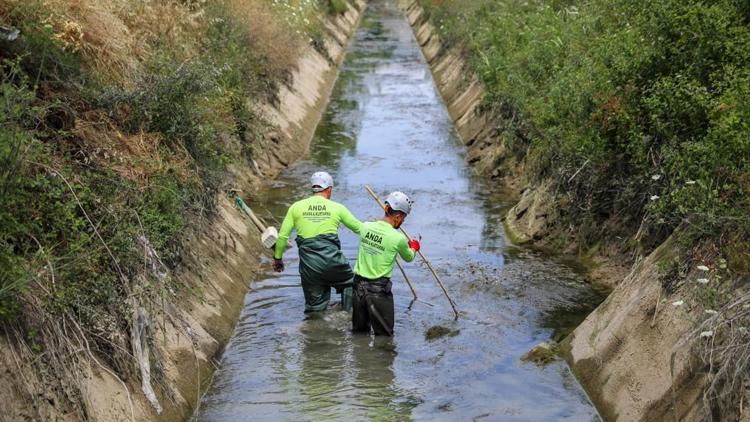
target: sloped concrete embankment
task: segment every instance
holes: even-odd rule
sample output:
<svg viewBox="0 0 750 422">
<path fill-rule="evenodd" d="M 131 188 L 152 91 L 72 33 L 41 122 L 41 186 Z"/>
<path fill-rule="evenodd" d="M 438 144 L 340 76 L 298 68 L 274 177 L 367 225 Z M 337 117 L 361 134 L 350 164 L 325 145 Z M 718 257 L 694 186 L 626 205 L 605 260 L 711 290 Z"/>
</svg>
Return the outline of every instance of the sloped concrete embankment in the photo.
<svg viewBox="0 0 750 422">
<path fill-rule="evenodd" d="M 609 296 L 563 343 L 564 354 L 579 380 L 604 418 L 608 420 L 702 420 L 704 416 L 700 402 L 703 381 L 690 354 L 676 347 L 684 335 L 691 330 L 694 311 L 687 311 L 671 305 L 675 293 L 664 291 L 660 278 L 657 263 L 677 250 L 672 241 L 667 241 L 651 254 L 638 260 L 629 271 L 602 271 L 596 278 L 613 288 Z M 556 197 L 550 183 L 529 184 L 524 177 L 524 166 L 500 141 L 497 130 L 503 123 L 501 118 L 483 110 L 482 103 L 485 90 L 467 62 L 461 46 L 445 48 L 424 10 L 416 0 L 401 0 L 401 5 L 433 74 L 436 85 L 444 100 L 461 139 L 468 149 L 467 159 L 479 174 L 501 181 L 519 194 L 519 202 L 506 214 L 505 223 L 509 236 L 519 242 L 542 240 L 550 233 Z M 609 268 L 618 268 L 618 263 L 609 263 Z"/>
<path fill-rule="evenodd" d="M 159 414 L 141 389 L 141 379 L 117 379 L 105 365 L 93 362 L 89 368 L 77 368 L 85 374 L 80 383 L 88 419 L 100 421 L 133 420 L 183 420 L 189 418 L 216 367 L 220 353 L 230 337 L 242 307 L 249 283 L 259 271 L 260 260 L 264 252 L 259 240 L 259 231 L 234 208 L 233 200 L 224 194 L 218 198 L 218 217 L 208 223 L 189 241 L 181 267 L 174 276 L 180 284 L 197 293 L 165 300 L 165 316 L 148 316 L 147 331 L 155 346 L 150 352 L 153 387 L 161 410 Z M 262 179 L 273 177 L 283 168 L 306 153 L 316 126 L 326 106 L 348 43 L 366 6 L 366 0 L 355 0 L 345 13 L 325 18 L 323 22 L 325 31 L 323 48 L 307 47 L 299 58 L 289 83 L 280 87 L 275 104 L 253 104 L 275 128 L 268 136 L 261 151 L 257 153 L 254 168 L 233 168 L 229 185 L 246 193 L 254 190 Z M 38 414 L 49 420 L 71 419 L 49 399 L 49 406 L 34 410 L 21 393 L 9 386 L 10 393 L 3 395 L 3 420 L 34 420 Z M 16 374 L 17 356 L 3 353 L 0 368 L 4 374 L 26 379 L 23 374 Z M 0 350 L 11 350 L 8 344 L 0 344 Z"/>
</svg>

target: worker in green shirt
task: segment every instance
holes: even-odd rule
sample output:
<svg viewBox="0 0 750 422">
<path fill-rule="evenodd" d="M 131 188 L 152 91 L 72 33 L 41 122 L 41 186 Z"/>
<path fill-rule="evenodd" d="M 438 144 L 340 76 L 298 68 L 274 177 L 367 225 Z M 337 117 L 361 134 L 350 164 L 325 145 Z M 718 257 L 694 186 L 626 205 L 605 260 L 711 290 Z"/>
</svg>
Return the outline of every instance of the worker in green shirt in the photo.
<svg viewBox="0 0 750 422">
<path fill-rule="evenodd" d="M 296 202 L 289 208 L 281 226 L 275 248 L 274 259 L 274 270 L 278 272 L 285 271 L 282 258 L 290 233 L 294 228 L 297 234 L 296 241 L 299 253 L 299 269 L 305 301 L 305 313 L 325 310 L 329 304 L 331 286 L 342 296 L 342 308 L 347 311 L 351 310 L 353 273 L 348 261 L 343 255 L 338 234 L 339 225 L 343 224 L 358 235 L 362 224 L 345 206 L 331 200 L 333 185 L 333 178 L 327 172 L 316 172 L 311 176 L 312 196 Z"/>
<path fill-rule="evenodd" d="M 371 327 L 376 335 L 393 336 L 394 320 L 394 305 L 390 277 L 398 254 L 407 262 L 411 262 L 420 248 L 419 242 L 413 239 L 407 241 L 406 236 L 397 230 L 411 211 L 412 201 L 404 193 L 396 191 L 390 194 L 385 201 L 385 214 L 382 220 L 363 223 L 359 232 L 360 240 L 358 256 L 354 271 L 354 289 L 352 323 L 354 332 L 369 332 Z"/>
</svg>

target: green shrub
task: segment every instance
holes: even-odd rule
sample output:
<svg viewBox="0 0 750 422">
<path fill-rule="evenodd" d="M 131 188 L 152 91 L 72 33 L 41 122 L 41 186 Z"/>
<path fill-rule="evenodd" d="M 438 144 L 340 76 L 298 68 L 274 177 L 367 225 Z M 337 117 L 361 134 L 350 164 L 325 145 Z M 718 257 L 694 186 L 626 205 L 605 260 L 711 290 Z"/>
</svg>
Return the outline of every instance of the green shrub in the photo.
<svg viewBox="0 0 750 422">
<path fill-rule="evenodd" d="M 0 209 L 0 317 L 8 316 L 15 307 L 16 293 L 23 288 L 28 279 L 22 262 L 16 252 L 17 246 L 15 242 L 22 230 L 23 219 L 14 213 L 13 209 L 23 185 L 21 170 L 25 165 L 27 150 L 33 136 L 33 131 L 28 127 L 36 118 L 40 110 L 32 104 L 35 97 L 33 90 L 29 89 L 26 76 L 21 69 L 20 60 L 2 63 L 2 79 L 0 83 L 0 142 L 0 194 L 6 203 Z"/>
<path fill-rule="evenodd" d="M 43 4 L 32 1 L 14 10 L 9 23 L 24 30 L 19 59 L 2 64 L 0 132 L 0 191 L 5 199 L 0 214 L 0 317 L 14 317 L 25 286 L 34 279 L 32 296 L 40 295 L 42 307 L 53 315 L 73 314 L 86 328 L 96 326 L 102 313 L 112 316 L 116 324 L 123 325 L 129 316 L 124 299 L 135 277 L 143 271 L 143 236 L 171 269 L 179 263 L 182 241 L 198 215 L 211 213 L 215 206 L 215 195 L 225 178 L 226 165 L 243 154 L 247 157 L 265 124 L 249 107 L 250 100 L 276 90 L 279 75 L 267 75 L 268 60 L 254 51 L 247 27 L 232 18 L 223 4 L 212 5 L 201 57 L 179 63 L 170 51 L 157 49 L 140 80 L 129 86 L 100 86 L 89 80 L 77 54 L 64 50 L 49 26 L 37 24 L 45 17 Z M 159 134 L 167 149 L 160 152 L 168 162 L 173 155 L 189 158 L 188 168 L 176 172 L 171 165 L 150 175 L 147 186 L 139 186 L 111 170 L 87 161 L 88 150 L 78 150 L 81 141 L 71 130 L 74 118 L 91 109 L 107 111 L 124 132 Z M 37 290 L 53 276 L 56 284 L 44 294 Z"/>
<path fill-rule="evenodd" d="M 750 77 L 750 31 L 746 4 L 730 0 L 714 2 L 597 0 L 592 2 L 536 0 L 525 2 L 475 0 L 422 1 L 448 43 L 462 42 L 469 50 L 472 64 L 488 91 L 486 105 L 508 119 L 501 134 L 513 151 L 522 151 L 535 179 L 553 177 L 571 199 L 564 215 L 579 227 L 600 227 L 580 239 L 584 247 L 610 235 L 633 235 L 645 217 L 653 246 L 679 225 L 688 225 L 688 237 L 720 240 L 728 233 L 745 238 L 750 234 L 748 187 L 750 162 L 750 111 L 747 101 Z M 601 224 L 614 218 L 619 224 Z"/>
<path fill-rule="evenodd" d="M 4 24 L 20 28 L 23 37 L 9 54 L 18 56 L 17 60 L 2 62 L 0 135 L 0 191 L 5 199 L 0 214 L 0 317 L 13 317 L 24 294 L 43 298 L 40 303 L 50 314 L 75 314 L 86 327 L 97 325 L 96 314 L 107 313 L 122 325 L 128 317 L 123 299 L 134 277 L 144 271 L 142 239 L 146 239 L 170 269 L 178 265 L 182 242 L 199 217 L 210 214 L 215 209 L 215 195 L 225 181 L 227 164 L 242 158 L 252 158 L 254 146 L 268 124 L 250 108 L 254 101 L 271 100 L 285 74 L 272 69 L 279 65 L 259 50 L 249 24 L 233 14 L 227 2 L 208 4 L 198 55 L 186 61 L 171 50 L 154 45 L 139 79 L 123 86 L 99 78 L 83 65 L 81 57 L 65 45 L 47 22 L 50 12 L 43 2 L 34 0 L 3 10 Z M 108 168 L 106 164 L 89 160 L 90 151 L 73 127 L 90 111 L 107 114 L 118 128 L 130 136 L 145 132 L 162 141 L 157 152 L 168 165 L 148 175 L 148 182 L 143 187 Z M 45 289 L 46 277 L 54 277 L 55 287 Z M 31 280 L 34 289 L 23 291 Z"/>
</svg>

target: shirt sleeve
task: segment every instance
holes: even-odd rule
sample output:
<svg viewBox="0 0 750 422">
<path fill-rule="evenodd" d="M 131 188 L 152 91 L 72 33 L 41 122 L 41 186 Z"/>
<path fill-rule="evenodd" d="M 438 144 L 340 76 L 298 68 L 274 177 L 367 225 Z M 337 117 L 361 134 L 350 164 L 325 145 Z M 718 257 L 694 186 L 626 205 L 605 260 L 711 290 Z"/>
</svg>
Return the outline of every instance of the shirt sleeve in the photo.
<svg viewBox="0 0 750 422">
<path fill-rule="evenodd" d="M 416 253 L 413 249 L 409 248 L 406 236 L 402 236 L 398 243 L 397 248 L 398 253 L 406 262 L 410 262 L 414 260 Z"/>
<path fill-rule="evenodd" d="M 288 210 L 280 228 L 275 248 L 274 258 L 281 259 L 286 248 L 287 242 L 292 230 L 294 226 L 294 221 L 293 212 L 294 204 Z"/>
<path fill-rule="evenodd" d="M 340 210 L 340 219 L 343 224 L 353 232 L 356 234 L 360 234 L 362 224 L 345 206 L 341 205 Z"/>
</svg>

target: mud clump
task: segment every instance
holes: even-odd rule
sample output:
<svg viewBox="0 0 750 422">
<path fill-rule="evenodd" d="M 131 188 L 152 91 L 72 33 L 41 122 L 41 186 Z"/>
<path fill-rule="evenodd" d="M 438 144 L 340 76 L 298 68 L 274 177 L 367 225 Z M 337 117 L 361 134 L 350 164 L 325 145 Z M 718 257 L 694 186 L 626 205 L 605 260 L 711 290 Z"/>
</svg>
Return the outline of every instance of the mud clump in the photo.
<svg viewBox="0 0 750 422">
<path fill-rule="evenodd" d="M 447 336 L 453 337 L 459 334 L 460 330 L 457 329 L 453 330 L 443 326 L 431 326 L 425 333 L 425 339 L 430 341 Z"/>
</svg>

